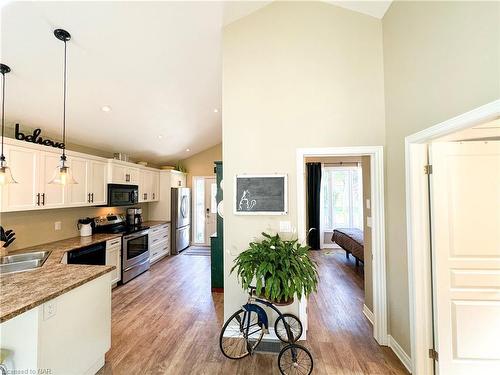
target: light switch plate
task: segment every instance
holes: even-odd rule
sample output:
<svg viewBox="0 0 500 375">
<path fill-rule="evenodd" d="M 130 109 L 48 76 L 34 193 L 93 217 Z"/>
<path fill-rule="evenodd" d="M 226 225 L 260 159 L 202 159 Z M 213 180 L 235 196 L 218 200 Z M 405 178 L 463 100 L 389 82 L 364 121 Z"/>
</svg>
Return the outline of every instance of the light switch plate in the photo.
<svg viewBox="0 0 500 375">
<path fill-rule="evenodd" d="M 46 302 L 43 306 L 43 319 L 46 320 L 50 319 L 51 318 L 56 315 L 56 309 L 57 311 L 56 303 L 53 299 L 52 301 Z"/>
<path fill-rule="evenodd" d="M 54 228 L 56 231 L 61 230 L 62 226 L 62 222 L 60 221 L 56 221 L 54 224 Z"/>
<path fill-rule="evenodd" d="M 367 217 L 366 222 L 367 220 L 366 224 L 368 228 L 369 226 L 371 229 L 372 225 L 372 219 L 371 217 Z"/>
<path fill-rule="evenodd" d="M 366 209 L 370 209 L 371 203 L 369 198 L 367 198 L 366 201 Z"/>
<path fill-rule="evenodd" d="M 288 233 L 292 232 L 291 222 L 289 221 L 281 221 L 279 222 L 280 228 L 280 232 L 283 233 Z"/>
</svg>

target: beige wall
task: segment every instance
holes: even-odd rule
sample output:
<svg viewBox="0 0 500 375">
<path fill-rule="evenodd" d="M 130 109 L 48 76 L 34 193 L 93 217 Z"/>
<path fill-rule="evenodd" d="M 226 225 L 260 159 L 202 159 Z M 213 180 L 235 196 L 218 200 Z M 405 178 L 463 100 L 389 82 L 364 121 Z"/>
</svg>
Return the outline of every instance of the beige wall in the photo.
<svg viewBox="0 0 500 375">
<path fill-rule="evenodd" d="M 408 301 L 407 256 L 405 222 L 404 137 L 496 99 L 500 98 L 500 2 L 402 2 L 393 3 L 383 20 L 386 116 L 386 236 L 389 303 L 389 331 L 406 352 L 410 354 L 410 339 Z"/>
<path fill-rule="evenodd" d="M 125 208 L 99 207 L 82 207 L 78 208 L 51 209 L 43 210 L 6 213 L 0 214 L 0 225 L 6 229 L 12 229 L 16 234 L 16 241 L 7 249 L 10 251 L 44 243 L 65 239 L 79 235 L 77 228 L 77 220 L 81 218 L 105 215 L 111 212 L 116 213 L 124 212 Z M 148 216 L 148 204 L 139 204 L 143 209 L 143 214 L 146 219 Z M 61 221 L 61 230 L 55 231 L 55 221 Z"/>
<path fill-rule="evenodd" d="M 372 201 L 371 196 L 371 173 L 370 156 L 362 156 L 361 160 L 362 174 L 363 198 L 363 214 L 364 254 L 364 276 L 365 298 L 365 304 L 373 313 L 373 289 L 372 266 L 372 235 L 371 226 L 366 225 L 369 217 L 371 218 L 371 205 Z M 367 207 L 366 201 L 370 199 L 370 208 Z"/>
<path fill-rule="evenodd" d="M 181 161 L 182 165 L 186 168 L 187 172 L 187 187 L 192 187 L 192 180 L 193 176 L 210 176 L 214 175 L 214 161 L 218 161 L 222 160 L 222 144 L 217 145 Z"/>
<path fill-rule="evenodd" d="M 296 149 L 300 147 L 384 145 L 384 110 L 381 20 L 320 2 L 275 2 L 225 28 L 223 42 L 223 105 L 224 201 L 225 271 L 224 308 L 226 317 L 238 308 L 246 297 L 233 275 L 228 275 L 236 254 L 246 249 L 248 243 L 263 231 L 278 231 L 280 221 L 289 220 L 295 228 L 297 224 L 296 165 Z M 237 216 L 233 214 L 234 175 L 241 173 L 288 173 L 289 213 L 285 216 Z M 290 310 L 298 312 L 295 304 Z"/>
</svg>

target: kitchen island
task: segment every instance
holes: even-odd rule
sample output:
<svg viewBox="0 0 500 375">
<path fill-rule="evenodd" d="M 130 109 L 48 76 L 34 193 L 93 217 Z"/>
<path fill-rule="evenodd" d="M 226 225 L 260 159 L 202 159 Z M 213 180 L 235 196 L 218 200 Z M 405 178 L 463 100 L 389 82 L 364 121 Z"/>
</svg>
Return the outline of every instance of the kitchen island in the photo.
<svg viewBox="0 0 500 375">
<path fill-rule="evenodd" d="M 28 271 L 0 275 L 0 348 L 2 352 L 3 363 L 9 372 L 29 373 L 33 370 L 37 373 L 66 374 L 95 374 L 104 364 L 104 355 L 109 350 L 111 342 L 111 273 L 116 267 L 100 265 L 71 265 L 61 263 L 69 251 L 97 243 L 111 240 L 121 236 L 116 234 L 99 234 L 87 237 L 78 237 L 32 247 L 14 252 L 13 254 L 36 251 L 52 251 L 41 267 Z"/>
</svg>

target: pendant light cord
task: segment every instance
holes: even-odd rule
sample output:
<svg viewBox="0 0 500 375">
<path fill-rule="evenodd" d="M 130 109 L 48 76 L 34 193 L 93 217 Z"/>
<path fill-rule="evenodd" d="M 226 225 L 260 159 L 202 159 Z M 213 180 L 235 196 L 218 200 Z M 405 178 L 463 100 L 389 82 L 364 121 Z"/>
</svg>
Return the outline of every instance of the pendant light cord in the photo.
<svg viewBox="0 0 500 375">
<path fill-rule="evenodd" d="M 4 118 L 5 110 L 4 112 L 5 102 L 5 73 L 2 73 L 2 117 L 1 142 L 1 151 L 0 160 L 3 164 L 3 160 L 5 159 L 4 154 Z"/>
<path fill-rule="evenodd" d="M 64 146 L 62 155 L 65 160 L 66 139 L 65 127 L 66 117 L 66 79 L 67 75 L 66 73 L 67 67 L 66 69 L 67 62 L 66 64 L 67 56 L 67 43 L 68 42 L 64 41 L 64 69 L 63 86 L 64 84 L 63 93 L 63 142 Z"/>
</svg>

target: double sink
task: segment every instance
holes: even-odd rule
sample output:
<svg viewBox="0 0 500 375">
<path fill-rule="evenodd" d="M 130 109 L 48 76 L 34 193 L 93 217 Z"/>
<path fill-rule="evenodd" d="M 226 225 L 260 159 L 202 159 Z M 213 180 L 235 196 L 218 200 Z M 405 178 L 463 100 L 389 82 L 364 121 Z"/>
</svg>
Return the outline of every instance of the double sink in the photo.
<svg viewBox="0 0 500 375">
<path fill-rule="evenodd" d="M 50 251 L 37 251 L 33 252 L 30 252 L 12 255 L 7 256 L 0 258 L 0 274 L 6 274 L 37 269 L 37 268 L 41 267 L 51 253 Z"/>
</svg>

